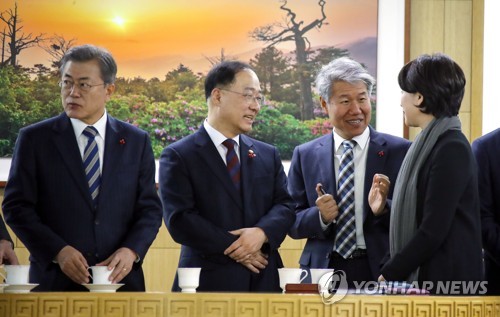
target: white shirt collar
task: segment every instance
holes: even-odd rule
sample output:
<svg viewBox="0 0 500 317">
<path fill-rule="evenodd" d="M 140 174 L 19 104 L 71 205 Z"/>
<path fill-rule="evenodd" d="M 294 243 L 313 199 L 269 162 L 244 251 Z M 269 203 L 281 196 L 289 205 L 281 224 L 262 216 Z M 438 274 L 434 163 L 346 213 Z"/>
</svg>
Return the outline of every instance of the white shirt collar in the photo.
<svg viewBox="0 0 500 317">
<path fill-rule="evenodd" d="M 366 127 L 362 134 L 359 135 L 352 138 L 352 140 L 356 141 L 357 145 L 359 145 L 362 150 L 363 150 L 366 145 L 367 145 L 370 134 L 370 132 L 369 127 Z M 341 148 L 342 142 L 346 140 L 336 133 L 335 134 L 335 129 L 333 130 L 334 146 L 335 146 L 334 153 L 338 153 L 340 146 Z"/>
<path fill-rule="evenodd" d="M 107 112 L 106 109 L 102 117 L 94 124 L 92 126 L 97 129 L 99 136 L 104 140 L 105 136 L 107 119 Z M 81 135 L 84 129 L 89 125 L 78 119 L 70 118 L 75 134 L 77 138 Z"/>
<path fill-rule="evenodd" d="M 204 124 L 203 122 L 204 127 L 215 146 L 219 146 L 220 145 L 228 138 L 211 126 L 208 122 L 209 121 L 205 119 Z M 235 136 L 237 137 L 232 138 L 237 144 L 239 147 L 239 135 Z"/>
</svg>

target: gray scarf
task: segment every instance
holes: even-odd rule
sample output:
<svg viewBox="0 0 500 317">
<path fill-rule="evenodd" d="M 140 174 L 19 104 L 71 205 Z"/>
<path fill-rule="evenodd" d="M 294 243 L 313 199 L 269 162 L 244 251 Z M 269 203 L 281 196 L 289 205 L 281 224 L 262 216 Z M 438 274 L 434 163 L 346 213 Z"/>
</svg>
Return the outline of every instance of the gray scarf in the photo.
<svg viewBox="0 0 500 317">
<path fill-rule="evenodd" d="M 452 129 L 461 130 L 461 124 L 458 116 L 444 118 L 434 119 L 419 133 L 409 149 L 404 159 L 395 184 L 390 222 L 390 249 L 391 257 L 393 257 L 405 247 L 417 232 L 416 218 L 417 190 L 418 176 L 421 168 L 427 159 L 439 137 L 445 132 Z M 418 268 L 408 276 L 407 282 L 411 283 L 417 281 L 418 273 Z"/>
</svg>

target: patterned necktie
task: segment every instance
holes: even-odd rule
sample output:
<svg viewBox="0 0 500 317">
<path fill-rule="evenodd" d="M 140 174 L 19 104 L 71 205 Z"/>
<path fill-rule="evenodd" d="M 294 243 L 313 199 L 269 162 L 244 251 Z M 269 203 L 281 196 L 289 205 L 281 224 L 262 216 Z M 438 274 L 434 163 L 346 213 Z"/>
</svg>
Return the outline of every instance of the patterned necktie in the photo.
<svg viewBox="0 0 500 317">
<path fill-rule="evenodd" d="M 344 258 L 348 258 L 356 248 L 356 232 L 354 200 L 354 158 L 353 149 L 356 144 L 356 141 L 347 140 L 342 143 L 344 147 L 344 152 L 340 160 L 338 184 L 338 193 L 339 201 L 338 205 L 339 211 L 339 216 L 337 222 L 337 231 L 335 245 L 336 251 Z"/>
<path fill-rule="evenodd" d="M 234 185 L 239 192 L 240 189 L 240 165 L 238 157 L 234 149 L 236 142 L 231 139 L 226 139 L 222 144 L 227 148 L 226 159 L 227 169 Z"/>
<path fill-rule="evenodd" d="M 101 184 L 100 170 L 99 153 L 97 143 L 95 137 L 98 133 L 96 129 L 91 126 L 87 126 L 83 132 L 84 135 L 88 138 L 88 142 L 84 150 L 83 162 L 85 170 L 87 180 L 90 192 L 94 205 L 97 205 L 97 199 L 99 192 L 100 182 Z"/>
</svg>

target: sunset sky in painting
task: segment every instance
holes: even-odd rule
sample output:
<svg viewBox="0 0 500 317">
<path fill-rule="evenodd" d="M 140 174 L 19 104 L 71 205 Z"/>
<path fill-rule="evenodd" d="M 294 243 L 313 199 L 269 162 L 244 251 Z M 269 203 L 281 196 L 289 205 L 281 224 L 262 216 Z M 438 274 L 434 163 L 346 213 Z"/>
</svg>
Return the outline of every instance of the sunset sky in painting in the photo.
<svg viewBox="0 0 500 317">
<path fill-rule="evenodd" d="M 76 38 L 76 44 L 90 43 L 105 47 L 115 56 L 119 67 L 118 75 L 122 77 L 164 78 L 165 74 L 182 63 L 195 71 L 206 72 L 211 66 L 206 57 L 218 57 L 223 48 L 226 56 L 237 58 L 247 61 L 264 47 L 264 43 L 254 41 L 248 34 L 256 27 L 276 22 L 283 22 L 286 15 L 285 11 L 279 9 L 280 4 L 278 0 L 99 0 L 18 0 L 18 14 L 22 21 L 24 33 L 43 34 L 49 37 L 55 34 L 63 36 L 67 40 Z M 313 46 L 337 46 L 368 37 L 377 37 L 377 0 L 326 0 L 327 24 L 320 29 L 315 29 L 306 34 Z M 288 5 L 297 15 L 297 20 L 303 20 L 305 25 L 322 16 L 316 0 L 290 0 Z M 41 48 L 31 48 L 24 51 L 19 58 L 19 64 L 29 67 L 36 63 L 44 63 L 48 65 L 49 56 Z M 15 0 L 0 0 L 0 12 L 14 7 Z M 285 52 L 293 48 L 293 42 L 277 46 Z"/>
</svg>

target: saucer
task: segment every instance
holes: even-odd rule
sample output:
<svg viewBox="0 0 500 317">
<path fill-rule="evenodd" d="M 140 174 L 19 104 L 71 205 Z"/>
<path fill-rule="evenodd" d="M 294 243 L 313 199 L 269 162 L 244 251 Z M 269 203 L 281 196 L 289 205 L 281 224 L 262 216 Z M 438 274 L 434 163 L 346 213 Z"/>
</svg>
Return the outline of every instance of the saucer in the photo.
<svg viewBox="0 0 500 317">
<path fill-rule="evenodd" d="M 11 284 L 7 285 L 4 289 L 4 293 L 28 293 L 35 287 L 39 285 L 40 284 L 29 283 L 27 284 Z"/>
<path fill-rule="evenodd" d="M 102 293 L 112 293 L 116 292 L 117 289 L 124 285 L 123 283 L 119 283 L 115 284 L 81 284 L 84 286 L 91 292 Z"/>
</svg>

